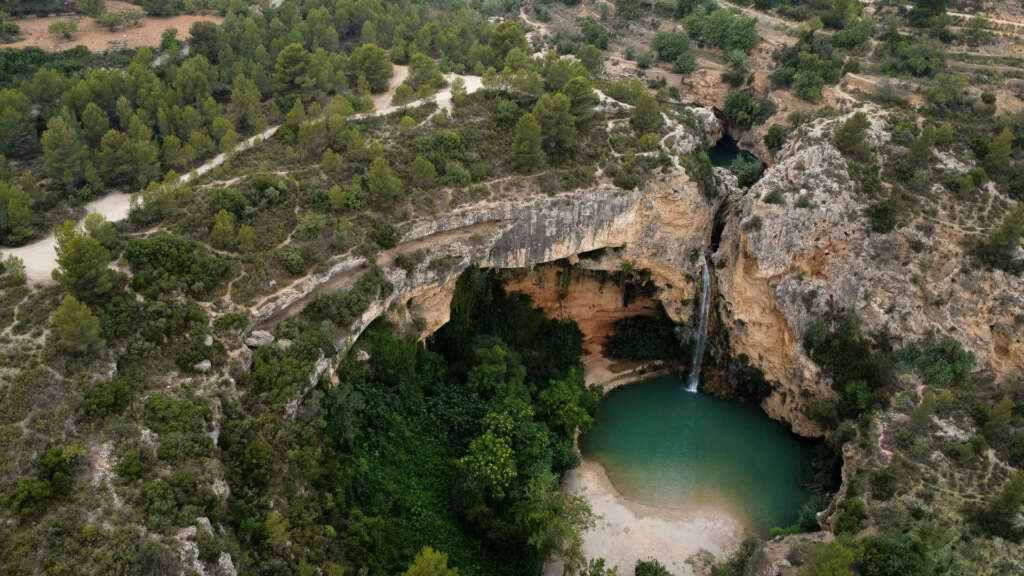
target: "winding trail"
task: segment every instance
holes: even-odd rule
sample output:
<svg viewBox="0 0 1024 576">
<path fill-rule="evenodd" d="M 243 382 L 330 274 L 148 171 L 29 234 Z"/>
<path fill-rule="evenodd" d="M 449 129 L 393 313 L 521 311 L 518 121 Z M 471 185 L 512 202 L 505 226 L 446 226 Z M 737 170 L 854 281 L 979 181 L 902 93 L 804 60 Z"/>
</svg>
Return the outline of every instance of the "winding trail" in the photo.
<svg viewBox="0 0 1024 576">
<path fill-rule="evenodd" d="M 449 87 L 425 98 L 400 106 L 392 105 L 391 101 L 395 92 L 408 76 L 408 67 L 396 66 L 388 91 L 374 97 L 375 110 L 371 112 L 349 116 L 354 120 L 387 115 L 404 108 L 414 107 L 432 101 L 441 109 L 452 111 L 451 83 L 456 77 L 463 78 L 467 95 L 482 88 L 481 77 L 451 74 L 446 77 L 449 82 Z M 0 256 L 5 258 L 9 255 L 20 258 L 24 262 L 26 279 L 31 283 L 44 284 L 53 282 L 51 274 L 56 265 L 56 239 L 52 231 L 48 236 L 21 247 L 0 249 Z M 282 124 L 271 127 L 242 141 L 230 153 L 221 153 L 179 178 L 179 183 L 186 183 L 213 170 L 235 155 L 249 149 L 274 135 Z M 100 214 L 113 223 L 126 219 L 131 209 L 132 194 L 118 192 L 108 194 L 85 205 L 85 214 Z M 79 227 L 85 219 L 79 220 Z"/>
</svg>

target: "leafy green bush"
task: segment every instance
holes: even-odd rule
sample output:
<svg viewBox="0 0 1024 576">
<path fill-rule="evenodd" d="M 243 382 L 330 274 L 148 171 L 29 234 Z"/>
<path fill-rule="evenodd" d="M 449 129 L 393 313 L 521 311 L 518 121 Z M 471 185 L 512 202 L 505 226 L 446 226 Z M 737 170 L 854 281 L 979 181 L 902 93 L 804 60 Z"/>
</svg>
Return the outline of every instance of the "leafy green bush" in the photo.
<svg viewBox="0 0 1024 576">
<path fill-rule="evenodd" d="M 837 534 L 856 532 L 860 523 L 866 517 L 866 507 L 863 501 L 859 498 L 847 498 L 840 506 L 840 514 L 836 521 L 834 529 Z"/>
<path fill-rule="evenodd" d="M 132 288 L 152 298 L 162 293 L 181 291 L 197 299 L 207 299 L 226 280 L 229 270 L 229 264 L 220 258 L 203 254 L 184 238 L 168 234 L 158 234 L 150 237 L 135 239 L 128 243 L 124 251 L 124 257 L 132 270 Z"/>
<path fill-rule="evenodd" d="M 704 9 L 697 9 L 684 19 L 684 24 L 690 35 L 725 51 L 738 50 L 748 54 L 757 43 L 758 37 L 756 30 L 756 19 L 745 14 L 737 9 L 719 9 L 708 12 Z"/>
<path fill-rule="evenodd" d="M 100 382 L 86 391 L 84 397 L 82 406 L 87 415 L 99 418 L 122 413 L 132 400 L 134 393 L 133 387 L 128 378 L 120 375 L 112 379 Z"/>
<path fill-rule="evenodd" d="M 852 312 L 831 310 L 811 324 L 807 331 L 804 345 L 812 359 L 825 369 L 832 378 L 834 388 L 839 394 L 838 413 L 841 417 L 855 417 L 881 403 L 887 395 L 888 391 L 894 389 L 897 383 L 891 358 L 883 351 L 879 351 L 873 342 L 862 335 L 859 320 Z"/>
<path fill-rule="evenodd" d="M 686 348 L 680 342 L 675 332 L 675 324 L 662 314 L 658 316 L 632 316 L 621 318 L 615 321 L 613 334 L 607 340 L 604 351 L 611 358 L 630 360 L 668 360 L 685 358 Z"/>
<path fill-rule="evenodd" d="M 739 154 L 729 166 L 729 170 L 736 175 L 738 182 L 741 187 L 747 187 L 755 183 L 759 180 L 763 170 L 763 166 L 759 160 L 751 155 Z"/>
<path fill-rule="evenodd" d="M 673 62 L 683 55 L 689 53 L 689 42 L 685 33 L 681 32 L 675 32 L 661 31 L 656 34 L 651 42 L 651 47 L 657 54 L 658 60 L 665 62 Z"/>
<path fill-rule="evenodd" d="M 147 463 L 137 450 L 132 450 L 123 455 L 117 465 L 116 470 L 119 476 L 124 479 L 129 481 L 139 479 L 147 469 Z"/>
<path fill-rule="evenodd" d="M 650 560 L 638 560 L 635 566 L 634 572 L 636 576 L 671 576 L 671 574 L 659 561 L 652 559 Z"/>
<path fill-rule="evenodd" d="M 779 64 L 772 74 L 773 83 L 784 86 L 791 86 L 799 97 L 813 102 L 821 99 L 823 85 L 838 83 L 841 74 L 843 59 L 832 47 L 827 38 L 816 37 L 812 34 L 802 38 L 796 45 L 782 49 L 775 57 Z"/>
<path fill-rule="evenodd" d="M 766 132 L 763 138 L 763 142 L 768 150 L 774 153 L 781 149 L 785 141 L 788 131 L 783 125 L 777 124 L 773 124 Z"/>
<path fill-rule="evenodd" d="M 928 386 L 942 388 L 955 384 L 966 384 L 975 360 L 974 354 L 963 349 L 962 345 L 955 338 L 947 337 L 922 349 L 915 343 L 908 344 L 901 352 L 901 359 L 915 368 L 921 375 L 924 381 Z"/>
<path fill-rule="evenodd" d="M 775 113 L 776 107 L 770 100 L 757 98 L 747 92 L 741 91 L 729 91 L 725 103 L 724 112 L 731 120 L 744 129 L 749 129 L 756 125 L 761 124 Z"/>
</svg>

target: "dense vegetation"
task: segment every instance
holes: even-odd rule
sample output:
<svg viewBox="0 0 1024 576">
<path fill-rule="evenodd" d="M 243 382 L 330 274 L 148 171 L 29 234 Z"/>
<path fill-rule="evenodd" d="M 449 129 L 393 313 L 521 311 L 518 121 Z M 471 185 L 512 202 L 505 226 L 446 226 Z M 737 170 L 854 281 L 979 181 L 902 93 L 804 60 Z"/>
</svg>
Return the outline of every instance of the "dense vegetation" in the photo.
<svg viewBox="0 0 1024 576">
<path fill-rule="evenodd" d="M 337 369 L 338 385 L 323 380 L 312 389 L 307 376 L 310 366 L 298 341 L 286 351 L 269 347 L 257 349 L 248 393 L 239 406 L 229 405 L 221 445 L 227 455 L 233 493 L 227 517 L 252 555 L 252 568 L 270 572 L 282 560 L 277 549 L 286 539 L 299 562 L 348 564 L 372 574 L 399 573 L 422 547 L 428 545 L 444 551 L 463 574 L 533 574 L 550 553 L 578 554 L 578 530 L 589 523 L 589 512 L 581 502 L 557 491 L 559 476 L 577 462 L 571 445 L 574 430 L 587 427 L 596 408 L 596 392 L 584 388 L 578 371 L 581 337 L 576 325 L 548 320 L 521 295 L 505 295 L 498 276 L 472 268 L 458 280 L 450 323 L 432 339 L 429 348 L 382 321 L 372 326 Z M 308 397 L 294 422 L 280 418 L 279 409 L 297 393 Z M 289 504 L 280 514 L 265 503 L 282 499 Z M 281 459 L 295 450 L 298 460 Z"/>
<path fill-rule="evenodd" d="M 880 254 L 904 243 L 922 263 L 937 229 L 956 230 L 965 259 L 949 277 L 1005 283 L 1024 270 L 1020 247 L 1024 228 L 1024 116 L 1005 106 L 1019 61 L 970 54 L 997 39 L 984 18 L 953 21 L 943 0 L 863 7 L 858 1 L 755 0 L 736 4 L 794 21 L 770 26 L 793 39 L 766 53 L 751 12 L 703 1 L 598 3 L 582 22 L 573 3 L 537 2 L 521 8 L 549 31 L 515 23 L 521 5 L 503 1 L 286 0 L 276 7 L 239 0 L 140 0 L 149 16 L 217 12 L 225 21 L 165 32 L 158 46 L 97 52 L 0 49 L 0 246 L 20 246 L 54 234 L 58 259 L 52 285 L 30 285 L 17 258 L 0 262 L 0 572 L 7 574 L 175 574 L 192 569 L 187 548 L 210 570 L 227 555 L 241 574 L 535 574 L 553 554 L 566 557 L 570 573 L 609 576 L 616 568 L 579 555 L 579 533 L 594 520 L 582 501 L 558 491 L 560 477 L 577 463 L 571 439 L 592 420 L 599 394 L 583 385 L 577 326 L 548 319 L 520 295 L 504 293 L 499 275 L 470 268 L 457 282 L 449 323 L 425 343 L 417 341 L 424 324 L 398 303 L 353 342 L 352 323 L 395 293 L 390 274 L 453 276 L 464 254 L 442 246 L 402 249 L 409 224 L 475 202 L 558 193 L 599 183 L 630 190 L 682 167 L 710 205 L 723 199 L 691 106 L 689 88 L 728 85 L 715 98 L 731 125 L 778 154 L 787 143 L 827 142 L 843 156 L 855 209 L 841 217 L 864 221 Z M 1019 572 L 1024 445 L 1020 379 L 996 380 L 982 359 L 961 348 L 957 325 L 919 338 L 866 330 L 851 310 L 822 309 L 808 291 L 803 347 L 834 396 L 786 398 L 786 406 L 804 406 L 826 438 L 804 483 L 817 496 L 780 535 L 830 530 L 837 541 L 796 544 L 787 558 L 803 574 L 915 575 Z M 620 319 L 605 351 L 618 360 L 690 359 L 685 340 L 666 318 Z M 111 13 L 101 0 L 72 2 L 0 1 L 0 43 L 19 37 L 13 17 L 75 12 L 116 31 L 141 17 L 141 12 Z M 304 298 L 302 312 L 289 318 L 263 318 L 262 306 L 334 266 L 351 266 L 352 280 Z M 776 391 L 753 358 L 737 357 L 720 365 L 730 394 L 760 402 Z M 114 223 L 94 215 L 75 224 L 86 203 L 116 192 L 139 192 L 128 219 Z M 708 570 L 718 576 L 746 574 L 758 559 L 756 541 Z M 771 190 L 760 199 L 781 209 L 813 209 L 812 193 Z M 762 163 L 742 155 L 730 166 L 743 187 L 760 179 Z M 242 335 L 274 325 L 275 342 L 249 350 Z M 619 274 L 629 298 L 646 280 L 628 265 Z M 51 34 L 77 40 L 75 21 L 60 19 Z M 841 501 L 830 502 L 841 463 L 849 464 Z M 638 562 L 635 573 L 663 576 L 668 570 L 653 560 Z M 227 160 L 208 172 L 180 178 L 223 152 Z M 238 145 L 273 126 L 273 136 L 242 152 Z M 672 135 L 697 141 L 686 155 L 672 149 Z M 871 98 L 877 107 L 853 114 L 846 103 Z M 755 235 L 763 222 L 755 215 L 741 229 Z M 341 342 L 352 346 L 330 362 Z"/>
<path fill-rule="evenodd" d="M 616 320 L 613 333 L 605 345 L 604 353 L 611 358 L 642 361 L 647 360 L 666 360 L 674 362 L 687 358 L 689 346 L 682 344 L 675 324 L 662 314 L 655 316 L 631 316 Z"/>
</svg>

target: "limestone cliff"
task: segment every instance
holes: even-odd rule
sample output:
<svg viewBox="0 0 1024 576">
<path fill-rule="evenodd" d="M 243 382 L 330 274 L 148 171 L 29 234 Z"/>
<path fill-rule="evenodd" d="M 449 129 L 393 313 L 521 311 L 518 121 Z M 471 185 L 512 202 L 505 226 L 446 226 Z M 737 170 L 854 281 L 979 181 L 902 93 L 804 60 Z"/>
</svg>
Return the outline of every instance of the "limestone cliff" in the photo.
<svg viewBox="0 0 1024 576">
<path fill-rule="evenodd" d="M 1024 370 L 1024 343 L 1019 316 L 1024 307 L 1024 282 L 997 271 L 972 268 L 962 246 L 963 229 L 939 217 L 914 221 L 885 234 L 873 233 L 863 215 L 867 202 L 848 175 L 846 160 L 829 142 L 831 133 L 845 117 L 818 119 L 796 131 L 759 182 L 744 191 L 726 171 L 718 170 L 719 198 L 709 202 L 680 166 L 670 167 L 636 190 L 621 190 L 602 178 L 590 187 L 554 195 L 533 191 L 516 198 L 467 205 L 441 216 L 406 223 L 400 245 L 378 256 L 376 263 L 395 287 L 388 297 L 376 300 L 336 346 L 343 350 L 375 317 L 401 304 L 426 321 L 426 334 L 446 323 L 455 279 L 467 266 L 522 269 L 606 248 L 598 257 L 580 261 L 580 267 L 612 271 L 628 268 L 647 269 L 659 290 L 655 297 L 674 321 L 688 324 L 696 287 L 697 257 L 709 247 L 718 202 L 725 202 L 720 246 L 713 255 L 717 311 L 733 355 L 745 354 L 778 388 L 762 405 L 771 417 L 789 422 L 797 433 L 812 436 L 822 432 L 804 413 L 813 400 L 832 394 L 831 388 L 800 344 L 811 322 L 831 305 L 856 310 L 869 332 L 889 328 L 898 343 L 935 336 L 955 338 L 978 356 L 977 370 L 990 370 L 998 379 Z M 300 310 L 320 292 L 349 288 L 369 264 L 359 257 L 347 257 L 333 263 L 325 273 L 305 278 L 258 306 L 253 315 L 258 326 L 267 327 Z M 886 141 L 885 119 L 876 113 L 868 138 L 876 148 Z M 426 254 L 410 274 L 395 263 L 400 255 Z M 688 138 L 678 137 L 673 146 L 689 146 Z M 711 123 L 706 113 L 699 124 Z"/>
<path fill-rule="evenodd" d="M 425 319 L 428 333 L 446 322 L 454 280 L 468 266 L 521 269 L 607 248 L 616 249 L 587 266 L 614 271 L 625 265 L 650 271 L 653 282 L 660 288 L 657 297 L 674 320 L 687 323 L 691 307 L 683 303 L 694 295 L 695 256 L 703 249 L 710 234 L 713 209 L 682 168 L 673 168 L 649 181 L 641 190 L 623 190 L 608 183 L 551 196 L 536 194 L 519 199 L 473 204 L 436 218 L 413 222 L 405 227 L 401 244 L 379 256 L 376 263 L 395 287 L 389 296 L 374 303 L 352 326 L 339 349 L 358 336 L 371 321 L 395 304 L 408 304 L 414 313 Z M 305 278 L 260 306 L 253 312 L 257 327 L 267 328 L 300 310 L 320 292 L 350 288 L 368 264 L 355 256 L 333 264 L 325 273 Z M 426 254 L 425 260 L 410 273 L 395 264 L 398 255 L 411 255 L 421 251 Z"/>
<path fill-rule="evenodd" d="M 956 224 L 937 218 L 914 221 L 885 234 L 873 233 L 863 213 L 867 205 L 848 176 L 846 161 L 829 142 L 829 135 L 844 118 L 820 119 L 802 128 L 778 154 L 778 160 L 751 189 L 742 192 L 723 177 L 722 192 L 730 199 L 730 213 L 715 260 L 720 293 L 719 312 L 729 334 L 733 354 L 745 354 L 781 387 L 763 405 L 771 416 L 791 422 L 798 433 L 812 435 L 820 430 L 801 413 L 813 399 L 832 393 L 800 344 L 812 320 L 832 304 L 856 311 L 870 333 L 887 327 L 899 342 L 950 335 L 978 357 L 976 369 L 991 370 L 997 378 L 1024 371 L 1024 338 L 1016 316 L 1024 307 L 1024 282 L 1001 272 L 972 267 L 961 243 L 964 233 Z M 875 115 L 868 139 L 877 147 L 887 136 L 882 119 Z"/>
<path fill-rule="evenodd" d="M 505 285 L 508 291 L 521 292 L 530 296 L 534 305 L 544 310 L 550 317 L 575 321 L 583 335 L 583 361 L 587 383 L 610 387 L 622 383 L 637 371 L 641 374 L 644 367 L 636 363 L 616 362 L 604 357 L 603 352 L 607 340 L 614 332 L 614 324 L 618 319 L 631 316 L 656 316 L 659 312 L 660 304 L 642 293 L 625 304 L 623 291 L 619 283 L 608 275 L 580 267 L 542 266 L 531 271 L 517 270 L 509 273 Z"/>
</svg>

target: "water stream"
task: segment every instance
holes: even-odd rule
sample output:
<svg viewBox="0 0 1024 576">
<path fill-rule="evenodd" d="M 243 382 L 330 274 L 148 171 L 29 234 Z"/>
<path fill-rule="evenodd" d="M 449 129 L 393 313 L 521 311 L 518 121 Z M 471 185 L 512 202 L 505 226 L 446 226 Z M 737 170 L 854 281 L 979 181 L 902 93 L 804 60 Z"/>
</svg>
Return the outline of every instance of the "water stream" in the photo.
<svg viewBox="0 0 1024 576">
<path fill-rule="evenodd" d="M 706 345 L 708 326 L 708 318 L 710 310 L 710 274 L 706 260 L 702 255 L 700 260 L 701 280 L 701 295 L 699 304 L 698 321 L 694 338 L 692 362 L 686 382 L 686 391 L 697 393 L 700 378 L 701 367 Z"/>
</svg>

